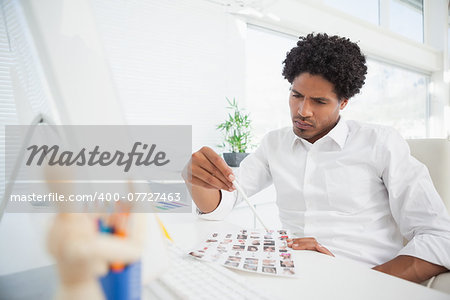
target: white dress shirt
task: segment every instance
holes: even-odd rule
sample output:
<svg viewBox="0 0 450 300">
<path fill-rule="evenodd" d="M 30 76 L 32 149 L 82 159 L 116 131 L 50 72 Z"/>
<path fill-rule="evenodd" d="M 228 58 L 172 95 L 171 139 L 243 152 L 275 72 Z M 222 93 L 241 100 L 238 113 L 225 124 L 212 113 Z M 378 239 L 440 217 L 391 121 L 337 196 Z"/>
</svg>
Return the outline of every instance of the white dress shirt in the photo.
<svg viewBox="0 0 450 300">
<path fill-rule="evenodd" d="M 274 183 L 276 191 L 276 200 L 282 225 L 297 237 L 314 237 L 336 256 L 346 257 L 366 264 L 371 267 L 388 261 L 399 255 L 414 256 L 450 269 L 450 218 L 443 203 L 433 185 L 426 167 L 410 155 L 409 147 L 402 137 L 392 128 L 342 120 L 326 135 L 312 144 L 294 134 L 292 126 L 267 133 L 257 150 L 246 158 L 234 173 L 238 181 L 249 197 Z M 201 218 L 213 220 L 223 219 L 241 199 L 237 192 L 222 191 L 222 198 L 218 207 L 211 213 L 199 214 Z M 403 237 L 409 242 L 403 245 Z"/>
</svg>

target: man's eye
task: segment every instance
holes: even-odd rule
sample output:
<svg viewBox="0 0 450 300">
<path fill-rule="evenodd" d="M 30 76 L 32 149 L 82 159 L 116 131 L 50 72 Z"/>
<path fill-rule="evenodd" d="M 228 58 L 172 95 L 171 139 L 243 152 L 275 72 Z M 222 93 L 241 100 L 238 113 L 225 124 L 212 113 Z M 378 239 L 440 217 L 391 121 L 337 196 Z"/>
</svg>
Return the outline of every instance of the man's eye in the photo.
<svg viewBox="0 0 450 300">
<path fill-rule="evenodd" d="M 316 103 L 321 104 L 325 104 L 327 103 L 320 100 L 315 100 Z"/>
<path fill-rule="evenodd" d="M 303 95 L 295 94 L 293 94 L 293 97 L 298 98 L 303 98 Z"/>
</svg>

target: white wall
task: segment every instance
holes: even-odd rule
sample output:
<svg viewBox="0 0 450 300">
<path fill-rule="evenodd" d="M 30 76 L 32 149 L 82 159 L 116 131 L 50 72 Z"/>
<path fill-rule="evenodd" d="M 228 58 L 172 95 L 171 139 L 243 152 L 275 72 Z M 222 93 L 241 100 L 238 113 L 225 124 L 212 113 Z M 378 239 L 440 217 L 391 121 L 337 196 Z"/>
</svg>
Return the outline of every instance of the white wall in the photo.
<svg viewBox="0 0 450 300">
<path fill-rule="evenodd" d="M 225 116 L 226 96 L 243 101 L 245 72 L 244 65 L 244 37 L 241 33 L 245 24 L 226 13 L 223 7 L 203 1 L 185 1 L 181 0 L 137 2 L 99 0 L 92 2 L 93 10 L 111 69 L 127 121 L 131 124 L 191 124 L 193 128 L 193 145 L 194 151 L 204 145 L 214 146 L 219 143 L 220 135 L 214 128 Z"/>
<path fill-rule="evenodd" d="M 364 52 L 372 57 L 431 75 L 434 82 L 434 93 L 430 96 L 431 136 L 441 136 L 445 134 L 443 107 L 449 104 L 449 85 L 441 80 L 445 62 L 444 55 L 446 40 L 447 0 L 424 1 L 425 19 L 425 44 L 420 44 L 327 6 L 318 1 L 281 0 L 272 2 L 264 10 L 280 17 L 279 23 L 271 19 L 231 14 L 228 7 L 201 0 L 150 1 L 136 2 L 119 0 L 71 1 L 44 0 L 40 1 L 22 0 L 49 81 L 56 106 L 66 123 L 77 124 L 111 124 L 119 122 L 134 124 L 193 124 L 193 150 L 197 149 L 203 145 L 215 146 L 220 140 L 220 135 L 214 127 L 225 118 L 225 97 L 235 97 L 245 105 L 245 53 L 246 23 L 256 24 L 298 36 L 312 31 L 343 35 L 359 42 Z"/>
</svg>

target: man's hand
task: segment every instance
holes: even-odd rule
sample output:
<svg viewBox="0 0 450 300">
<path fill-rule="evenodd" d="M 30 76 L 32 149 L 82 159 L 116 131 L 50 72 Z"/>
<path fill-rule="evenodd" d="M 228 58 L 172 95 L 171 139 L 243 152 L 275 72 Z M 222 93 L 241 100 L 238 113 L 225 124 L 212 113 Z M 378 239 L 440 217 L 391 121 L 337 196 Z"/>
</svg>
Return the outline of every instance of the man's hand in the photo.
<svg viewBox="0 0 450 300">
<path fill-rule="evenodd" d="M 234 189 L 232 182 L 235 178 L 231 169 L 222 158 L 209 147 L 202 147 L 200 150 L 192 154 L 191 159 L 183 171 L 182 176 L 186 183 L 191 185 L 198 186 L 208 189 L 219 190 L 221 189 L 229 191 L 233 191 Z"/>
<path fill-rule="evenodd" d="M 209 147 L 203 147 L 198 151 L 193 153 L 190 160 L 182 172 L 182 176 L 191 194 L 192 198 L 200 211 L 204 213 L 208 213 L 214 211 L 220 203 L 221 199 L 221 189 L 229 191 L 235 190 L 232 181 L 235 178 L 231 169 L 222 158 Z"/>
<path fill-rule="evenodd" d="M 416 257 L 405 255 L 400 255 L 389 261 L 381 265 L 376 266 L 372 268 L 372 269 L 410 281 L 420 283 L 436 275 L 449 271 L 445 267 L 431 263 Z"/>
<path fill-rule="evenodd" d="M 318 243 L 316 239 L 311 237 L 310 237 L 305 238 L 287 239 L 288 247 L 290 247 L 295 250 L 311 250 L 326 254 L 334 257 L 334 255 L 326 248 L 319 243 Z"/>
</svg>

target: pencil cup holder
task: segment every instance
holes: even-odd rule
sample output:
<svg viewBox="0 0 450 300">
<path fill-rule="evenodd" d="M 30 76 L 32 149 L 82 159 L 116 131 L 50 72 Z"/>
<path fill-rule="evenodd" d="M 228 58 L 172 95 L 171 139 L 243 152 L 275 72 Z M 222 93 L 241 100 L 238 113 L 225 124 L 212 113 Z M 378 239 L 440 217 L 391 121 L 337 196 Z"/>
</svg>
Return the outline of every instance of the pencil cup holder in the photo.
<svg viewBox="0 0 450 300">
<path fill-rule="evenodd" d="M 107 300 L 141 300 L 141 261 L 139 261 L 134 263 L 127 265 L 123 270 L 118 272 L 110 270 L 107 274 L 99 279 L 104 293 Z"/>
</svg>

